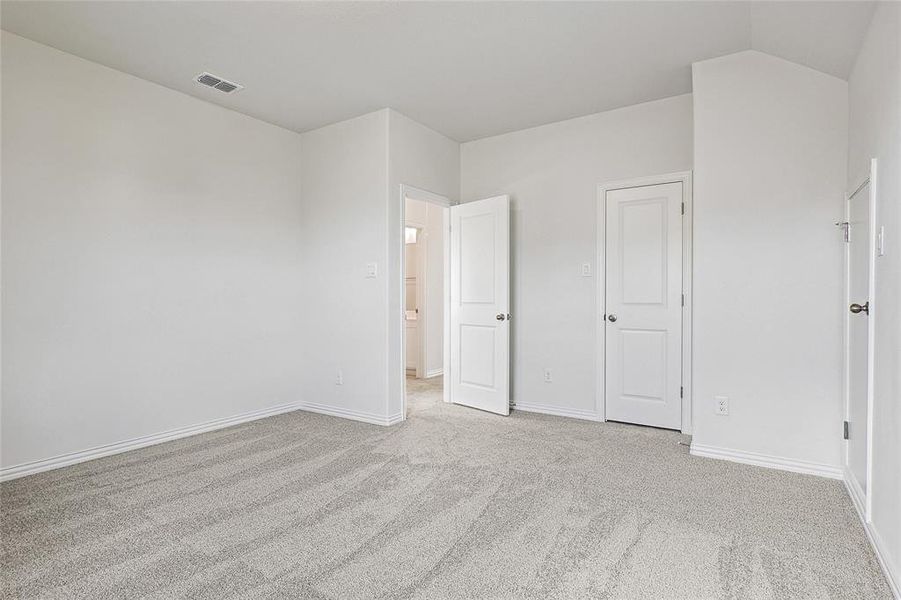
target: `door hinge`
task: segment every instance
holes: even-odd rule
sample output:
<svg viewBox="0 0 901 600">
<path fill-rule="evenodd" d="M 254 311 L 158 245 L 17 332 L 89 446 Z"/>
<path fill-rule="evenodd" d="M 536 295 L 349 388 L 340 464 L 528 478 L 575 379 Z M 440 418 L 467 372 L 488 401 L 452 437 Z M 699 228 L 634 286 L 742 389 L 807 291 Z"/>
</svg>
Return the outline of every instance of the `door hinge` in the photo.
<svg viewBox="0 0 901 600">
<path fill-rule="evenodd" d="M 682 386 L 680 386 L 680 398 L 683 398 L 684 396 L 684 387 Z"/>
<path fill-rule="evenodd" d="M 684 292 L 681 296 L 681 306 L 685 307 L 685 295 Z"/>
<path fill-rule="evenodd" d="M 844 441 L 849 439 L 849 422 L 844 420 L 843 425 L 843 437 Z"/>
<path fill-rule="evenodd" d="M 682 202 L 681 205 L 681 214 L 684 215 L 685 213 L 685 202 Z"/>
<path fill-rule="evenodd" d="M 847 221 L 843 221 L 839 222 L 835 222 L 835 226 L 836 226 L 842 229 L 843 239 L 846 243 L 850 241 L 850 223 Z"/>
</svg>

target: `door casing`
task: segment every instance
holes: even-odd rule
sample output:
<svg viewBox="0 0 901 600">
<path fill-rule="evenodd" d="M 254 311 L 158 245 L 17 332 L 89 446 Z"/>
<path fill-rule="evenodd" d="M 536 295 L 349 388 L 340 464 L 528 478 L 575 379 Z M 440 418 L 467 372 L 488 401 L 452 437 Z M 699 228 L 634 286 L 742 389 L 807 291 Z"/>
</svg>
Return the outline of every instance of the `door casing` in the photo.
<svg viewBox="0 0 901 600">
<path fill-rule="evenodd" d="M 597 250 L 596 258 L 597 270 L 597 298 L 595 315 L 597 380 L 596 385 L 595 410 L 601 421 L 606 421 L 606 329 L 604 319 L 606 311 L 606 259 L 606 193 L 613 190 L 670 183 L 682 183 L 684 210 L 682 221 L 683 242 L 682 247 L 682 291 L 685 296 L 685 302 L 682 313 L 682 389 L 681 433 L 692 434 L 692 385 L 691 368 L 692 258 L 692 171 L 683 171 L 631 179 L 606 182 L 598 186 L 597 197 L 597 228 L 596 232 Z"/>
</svg>

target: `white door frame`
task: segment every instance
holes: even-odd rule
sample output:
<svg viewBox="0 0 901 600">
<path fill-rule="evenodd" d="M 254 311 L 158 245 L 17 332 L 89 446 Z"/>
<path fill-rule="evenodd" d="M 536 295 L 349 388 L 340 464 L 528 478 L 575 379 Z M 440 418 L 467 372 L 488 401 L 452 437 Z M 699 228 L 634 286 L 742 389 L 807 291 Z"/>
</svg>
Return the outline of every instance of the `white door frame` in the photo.
<svg viewBox="0 0 901 600">
<path fill-rule="evenodd" d="M 877 159 L 873 158 L 870 162 L 869 172 L 851 192 L 845 194 L 844 211 L 844 224 L 850 222 L 850 201 L 865 185 L 869 184 L 868 203 L 869 238 L 868 243 L 868 293 L 869 311 L 867 317 L 868 338 L 867 343 L 867 404 L 866 491 L 861 490 L 850 470 L 850 457 L 849 440 L 844 440 L 844 478 L 851 492 L 851 496 L 866 523 L 871 523 L 873 476 L 872 462 L 873 442 L 873 432 L 875 327 L 877 315 L 875 308 L 876 262 L 876 229 Z M 844 278 L 844 341 L 843 345 L 844 379 L 844 421 L 850 421 L 850 362 L 849 349 L 851 312 L 847 309 L 852 301 L 850 294 L 850 245 L 845 243 L 844 256 L 845 269 Z"/>
<path fill-rule="evenodd" d="M 405 310 L 405 244 L 404 229 L 406 225 L 406 198 L 436 204 L 448 210 L 453 204 L 447 197 L 406 184 L 401 184 L 399 197 L 400 231 L 399 240 L 395 240 L 400 246 L 397 285 L 400 291 L 401 309 Z M 449 257 L 449 216 L 446 212 L 443 227 L 444 285 L 442 295 L 444 299 L 444 327 L 443 376 L 445 383 L 449 380 L 450 367 L 449 354 L 450 300 L 449 271 L 447 264 Z M 406 323 L 404 317 L 400 321 L 401 357 L 401 396 L 402 420 L 406 420 L 407 415 L 406 356 Z M 425 354 L 423 350 L 427 342 L 427 333 L 423 330 L 419 334 L 420 346 L 420 361 L 424 360 Z M 449 387 L 446 383 L 443 387 L 443 401 L 450 402 Z M 428 308 L 423 300 L 420 316 L 424 315 Z M 423 274 L 423 280 L 426 273 L 424 265 L 419 272 Z M 417 326 L 423 326 L 421 320 Z"/>
<path fill-rule="evenodd" d="M 683 267 L 682 290 L 685 296 L 685 302 L 682 314 L 682 392 L 681 433 L 692 434 L 692 359 L 691 355 L 692 273 L 692 218 L 693 214 L 692 171 L 677 172 L 631 179 L 606 182 L 598 186 L 597 209 L 597 270 L 596 351 L 597 375 L 595 405 L 595 411 L 601 421 L 606 421 L 605 375 L 606 355 L 606 330 L 604 318 L 606 311 L 606 263 L 605 259 L 606 243 L 606 193 L 613 190 L 671 183 L 682 183 L 683 201 L 684 205 L 682 263 Z"/>
</svg>

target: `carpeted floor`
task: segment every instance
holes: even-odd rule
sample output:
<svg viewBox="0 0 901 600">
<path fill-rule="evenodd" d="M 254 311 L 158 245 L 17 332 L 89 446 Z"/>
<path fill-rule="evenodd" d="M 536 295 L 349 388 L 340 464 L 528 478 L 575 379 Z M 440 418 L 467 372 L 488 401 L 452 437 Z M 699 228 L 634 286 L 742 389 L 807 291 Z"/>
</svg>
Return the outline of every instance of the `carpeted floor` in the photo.
<svg viewBox="0 0 901 600">
<path fill-rule="evenodd" d="M 853 508 L 840 482 L 689 456 L 677 433 L 616 424 L 602 424 L 518 412 L 507 418 L 442 403 L 436 383 L 410 381 L 409 421 L 388 428 L 299 411 L 1 484 L 3 597 L 16 598 L 423 598 L 891 598 Z"/>
</svg>

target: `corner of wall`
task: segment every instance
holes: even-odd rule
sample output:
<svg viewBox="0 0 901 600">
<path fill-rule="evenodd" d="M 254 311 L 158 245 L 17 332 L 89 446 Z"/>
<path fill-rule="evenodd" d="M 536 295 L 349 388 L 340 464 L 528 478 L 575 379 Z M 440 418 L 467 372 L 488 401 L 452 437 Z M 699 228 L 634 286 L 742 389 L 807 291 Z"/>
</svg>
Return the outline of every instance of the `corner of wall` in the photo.
<svg viewBox="0 0 901 600">
<path fill-rule="evenodd" d="M 763 461 L 834 474 L 840 463 L 841 381 L 840 281 L 831 265 L 841 264 L 841 249 L 832 232 L 821 224 L 834 221 L 845 184 L 847 129 L 847 87 L 834 77 L 757 51 L 746 51 L 693 64 L 695 208 L 694 446 L 724 458 Z M 790 318 L 769 300 L 774 281 L 806 310 Z M 711 404 L 715 395 L 729 396 L 732 407 L 728 417 L 714 415 Z M 755 319 L 736 319 L 741 315 L 755 315 Z M 783 224 L 773 228 L 773 216 Z"/>
</svg>

